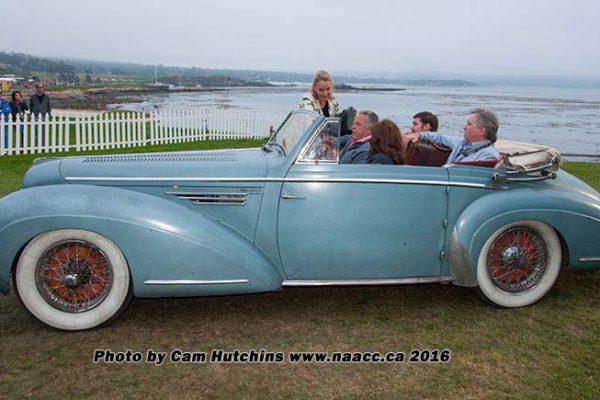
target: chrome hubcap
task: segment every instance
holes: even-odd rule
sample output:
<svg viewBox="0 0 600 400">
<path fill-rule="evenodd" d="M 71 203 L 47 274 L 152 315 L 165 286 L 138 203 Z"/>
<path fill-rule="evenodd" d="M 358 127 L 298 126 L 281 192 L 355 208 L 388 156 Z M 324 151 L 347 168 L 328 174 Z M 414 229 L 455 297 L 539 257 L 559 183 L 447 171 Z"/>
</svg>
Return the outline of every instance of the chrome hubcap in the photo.
<svg viewBox="0 0 600 400">
<path fill-rule="evenodd" d="M 524 270 L 527 268 L 528 262 L 527 256 L 525 252 L 521 247 L 515 246 L 511 246 L 502 252 L 502 261 L 504 264 L 513 268 Z"/>
</svg>

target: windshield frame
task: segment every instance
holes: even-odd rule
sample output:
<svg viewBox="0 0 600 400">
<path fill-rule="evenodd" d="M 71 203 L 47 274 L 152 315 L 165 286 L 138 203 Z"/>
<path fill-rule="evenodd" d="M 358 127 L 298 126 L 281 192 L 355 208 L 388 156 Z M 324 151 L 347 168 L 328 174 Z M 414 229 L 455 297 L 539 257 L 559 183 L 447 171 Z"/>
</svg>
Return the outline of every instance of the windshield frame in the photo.
<svg viewBox="0 0 600 400">
<path fill-rule="evenodd" d="M 270 149 L 281 150 L 284 156 L 291 154 L 295 148 L 297 148 L 299 144 L 306 135 L 307 132 L 313 132 L 315 126 L 320 124 L 323 117 L 313 111 L 307 110 L 293 110 L 286 117 L 266 144 Z M 278 136 L 290 120 L 292 118 L 296 115 L 300 115 L 304 114 L 312 117 L 312 121 L 306 125 L 306 129 L 300 134 L 295 142 L 289 148 L 278 140 Z"/>
<path fill-rule="evenodd" d="M 294 163 L 297 164 L 311 165 L 326 164 L 339 164 L 339 150 L 340 152 L 339 144 L 340 132 L 339 128 L 341 123 L 340 118 L 336 117 L 328 117 L 322 119 L 313 130 L 296 156 Z M 320 134 L 322 129 L 329 123 L 338 123 L 337 135 L 335 139 L 336 151 L 336 160 L 325 160 L 325 159 L 313 161 L 307 161 L 303 160 L 303 158 L 315 139 Z"/>
</svg>

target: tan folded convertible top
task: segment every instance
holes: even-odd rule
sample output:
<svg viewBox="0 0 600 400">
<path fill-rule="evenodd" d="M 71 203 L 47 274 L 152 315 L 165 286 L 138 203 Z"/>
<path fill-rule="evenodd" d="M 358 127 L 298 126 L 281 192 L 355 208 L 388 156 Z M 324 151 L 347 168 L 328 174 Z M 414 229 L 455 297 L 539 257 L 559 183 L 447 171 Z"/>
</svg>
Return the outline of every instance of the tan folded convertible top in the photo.
<svg viewBox="0 0 600 400">
<path fill-rule="evenodd" d="M 495 144 L 498 151 L 505 156 L 500 168 L 521 171 L 526 171 L 550 164 L 553 159 L 558 159 L 558 162 L 553 163 L 551 167 L 547 168 L 547 171 L 557 171 L 562 163 L 560 153 L 555 149 L 547 146 L 504 140 L 498 140 Z"/>
</svg>

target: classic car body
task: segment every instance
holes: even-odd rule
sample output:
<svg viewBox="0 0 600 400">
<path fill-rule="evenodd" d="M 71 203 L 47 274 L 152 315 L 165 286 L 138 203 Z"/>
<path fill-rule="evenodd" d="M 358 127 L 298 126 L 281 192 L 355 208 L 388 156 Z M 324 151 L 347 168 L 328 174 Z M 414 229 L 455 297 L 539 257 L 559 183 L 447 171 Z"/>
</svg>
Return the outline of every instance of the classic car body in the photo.
<svg viewBox="0 0 600 400">
<path fill-rule="evenodd" d="M 331 147 L 339 133 L 339 121 L 304 110 L 291 113 L 267 145 L 256 149 L 89 156 L 38 160 L 24 178 L 23 189 L 0 199 L 0 292 L 7 293 L 12 275 L 20 299 L 32 314 L 48 325 L 67 330 L 89 329 L 108 321 L 125 308 L 132 297 L 206 296 L 276 291 L 285 286 L 388 284 L 445 282 L 477 288 L 488 301 L 501 306 L 518 307 L 535 303 L 551 288 L 562 265 L 575 272 L 600 269 L 600 196 L 595 190 L 563 171 L 552 172 L 558 161 L 538 167 L 499 169 L 459 165 L 440 167 L 381 165 L 339 165 Z M 527 147 L 508 142 L 505 147 L 513 154 Z"/>
</svg>

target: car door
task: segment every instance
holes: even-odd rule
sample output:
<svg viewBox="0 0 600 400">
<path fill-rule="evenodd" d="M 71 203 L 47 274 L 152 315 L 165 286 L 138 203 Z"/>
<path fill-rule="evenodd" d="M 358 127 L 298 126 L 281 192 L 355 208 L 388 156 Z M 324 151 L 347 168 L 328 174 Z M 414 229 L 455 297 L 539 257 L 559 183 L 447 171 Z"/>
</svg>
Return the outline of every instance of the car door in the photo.
<svg viewBox="0 0 600 400">
<path fill-rule="evenodd" d="M 440 274 L 441 261 L 440 257 L 444 246 L 448 175 L 445 168 L 370 164 L 354 165 L 337 165 L 337 154 L 334 160 L 319 160 L 317 146 L 312 144 L 303 150 L 297 160 L 290 168 L 283 182 L 278 213 L 278 246 L 287 279 L 294 280 L 310 279 L 327 280 L 386 279 L 436 276 Z M 322 136 L 322 130 L 313 137 L 313 143 Z M 325 125 L 323 129 L 333 130 Z"/>
</svg>

